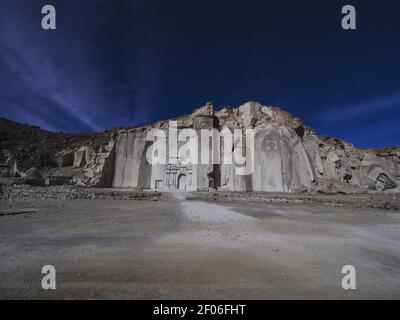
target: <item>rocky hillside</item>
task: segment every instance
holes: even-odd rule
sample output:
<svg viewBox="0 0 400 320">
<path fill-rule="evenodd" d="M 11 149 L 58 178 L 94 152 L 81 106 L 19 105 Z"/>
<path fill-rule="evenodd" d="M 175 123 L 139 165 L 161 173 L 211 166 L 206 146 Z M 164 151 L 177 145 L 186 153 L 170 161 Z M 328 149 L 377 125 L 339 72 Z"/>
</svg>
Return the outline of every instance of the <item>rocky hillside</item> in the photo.
<svg viewBox="0 0 400 320">
<path fill-rule="evenodd" d="M 0 156 L 3 163 L 7 160 L 6 157 L 8 150 L 15 160 L 19 169 L 25 171 L 33 167 L 42 168 L 46 168 L 57 167 L 59 160 L 59 155 L 65 153 L 69 150 L 73 151 L 84 145 L 90 146 L 96 150 L 108 143 L 112 136 L 112 131 L 108 131 L 103 133 L 83 134 L 69 134 L 58 132 L 51 132 L 43 130 L 39 127 L 26 124 L 22 124 L 11 121 L 4 118 L 0 118 L 0 148 L 3 152 Z"/>
<path fill-rule="evenodd" d="M 301 120 L 278 108 L 265 106 L 255 102 L 249 102 L 237 108 L 227 107 L 215 112 L 211 103 L 195 110 L 191 114 L 170 120 L 177 120 L 180 128 L 193 128 L 195 119 L 206 117 L 213 118 L 214 127 L 220 130 L 224 128 L 274 128 L 275 134 L 289 141 L 288 148 L 296 148 L 304 153 L 307 170 L 310 170 L 307 177 L 312 182 L 303 188 L 308 190 L 357 192 L 369 189 L 381 191 L 386 190 L 398 190 L 400 183 L 400 148 L 360 149 L 340 139 L 320 136 L 311 128 L 306 127 Z M 35 126 L 20 124 L 0 117 L 0 176 L 25 176 L 31 173 L 31 168 L 37 168 L 41 175 L 54 176 L 72 176 L 74 183 L 87 186 L 106 187 L 112 186 L 114 174 L 115 158 L 115 148 L 121 129 L 113 129 L 102 133 L 84 134 L 68 134 L 45 131 Z M 164 120 L 135 129 L 145 131 L 151 128 L 168 129 L 168 120 Z M 283 159 L 298 156 L 299 152 L 287 152 L 282 155 Z"/>
<path fill-rule="evenodd" d="M 0 117 L 0 176 L 30 177 L 33 172 L 35 173 L 39 172 L 39 176 L 65 176 L 78 177 L 84 175 L 83 170 L 89 169 L 91 163 L 92 167 L 96 165 L 96 158 L 103 153 L 107 145 L 114 139 L 115 131 L 111 130 L 102 133 L 80 134 L 69 134 L 58 132 L 51 132 L 43 130 L 39 127 L 26 124 L 21 124 Z M 74 157 L 77 150 L 81 150 L 83 156 L 80 162 L 74 164 Z M 96 185 L 94 177 L 92 185 Z"/>
</svg>

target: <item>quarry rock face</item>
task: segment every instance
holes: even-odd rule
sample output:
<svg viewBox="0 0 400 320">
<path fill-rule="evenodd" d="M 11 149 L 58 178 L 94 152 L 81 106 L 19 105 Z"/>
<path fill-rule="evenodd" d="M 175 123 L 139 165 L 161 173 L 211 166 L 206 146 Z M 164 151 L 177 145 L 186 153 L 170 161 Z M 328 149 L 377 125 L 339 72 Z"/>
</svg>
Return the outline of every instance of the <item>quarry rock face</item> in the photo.
<svg viewBox="0 0 400 320">
<path fill-rule="evenodd" d="M 146 160 L 146 151 L 150 144 L 146 140 L 146 135 L 144 131 L 139 129 L 140 130 L 126 130 L 120 131 L 116 142 L 115 155 L 115 167 L 112 186 L 120 188 L 150 188 L 152 167 Z"/>
<path fill-rule="evenodd" d="M 99 187 L 110 187 L 114 178 L 115 166 L 115 143 L 112 139 L 107 145 L 96 150 L 94 150 L 88 147 L 80 147 L 75 153 L 74 167 L 83 169 L 81 174 L 77 175 L 73 178 L 73 182 L 77 185 Z"/>
<path fill-rule="evenodd" d="M 167 146 L 168 142 L 171 122 L 167 120 L 140 127 L 121 129 L 113 129 L 104 133 L 89 135 L 70 135 L 45 132 L 36 127 L 20 125 L 1 119 L 7 128 L 23 128 L 26 132 L 25 137 L 10 137 L 10 129 L 6 133 L 2 132 L 0 166 L 2 176 L 15 174 L 16 168 L 20 171 L 28 170 L 32 167 L 40 168 L 43 175 L 70 175 L 74 184 L 92 187 L 102 187 L 197 191 L 206 190 L 278 192 L 314 191 L 329 192 L 364 192 L 368 190 L 383 191 L 387 190 L 398 191 L 400 184 L 400 148 L 360 149 L 339 139 L 320 136 L 312 129 L 305 126 L 301 120 L 278 108 L 262 105 L 256 102 L 248 102 L 237 108 L 224 108 L 215 112 L 212 103 L 194 110 L 192 114 L 172 119 L 177 125 L 176 134 L 180 134 L 186 129 L 193 129 L 200 138 L 204 130 L 211 132 L 209 153 L 211 158 L 216 158 L 215 154 L 218 150 L 220 155 L 217 162 L 189 164 L 185 161 L 185 156 L 173 157 L 167 149 L 167 162 L 162 164 L 149 164 L 146 155 L 154 142 L 147 137 L 152 128 L 165 132 Z M 241 167 L 235 161 L 231 163 L 224 161 L 225 151 L 242 154 L 249 148 L 250 130 L 254 137 L 254 154 L 246 162 L 253 163 L 251 172 L 236 174 Z M 242 130 L 244 138 L 233 136 L 232 145 L 222 143 L 220 133 L 227 131 Z M 199 158 L 201 151 L 201 141 L 198 145 Z M 28 148 L 25 141 L 33 140 Z M 182 147 L 184 141 L 177 144 Z"/>
</svg>

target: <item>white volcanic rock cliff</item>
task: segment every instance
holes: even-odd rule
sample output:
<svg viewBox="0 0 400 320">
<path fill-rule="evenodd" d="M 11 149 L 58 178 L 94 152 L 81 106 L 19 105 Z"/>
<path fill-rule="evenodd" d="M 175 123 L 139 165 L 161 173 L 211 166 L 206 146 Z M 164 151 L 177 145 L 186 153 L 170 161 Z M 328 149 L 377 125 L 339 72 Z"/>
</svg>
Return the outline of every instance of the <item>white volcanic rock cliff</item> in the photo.
<svg viewBox="0 0 400 320">
<path fill-rule="evenodd" d="M 217 165 L 198 165 L 191 168 L 170 168 L 161 165 L 151 166 L 145 160 L 145 151 L 149 145 L 146 141 L 146 132 L 152 128 L 168 129 L 168 121 L 160 121 L 144 127 L 123 130 L 118 133 L 113 187 L 152 188 L 179 188 L 179 174 L 186 177 L 184 189 L 189 190 L 205 190 L 211 187 L 215 189 L 234 191 L 275 191 L 286 192 L 306 190 L 357 192 L 368 189 L 377 190 L 395 189 L 399 185 L 400 169 L 399 165 L 400 161 L 398 149 L 392 149 L 384 155 L 377 150 L 361 150 L 348 143 L 336 139 L 318 136 L 312 129 L 304 126 L 301 120 L 284 111 L 274 107 L 264 106 L 256 102 L 249 102 L 237 108 L 225 108 L 215 113 L 211 103 L 193 111 L 191 115 L 175 118 L 179 128 L 215 128 L 220 131 L 226 129 L 255 129 L 255 148 L 254 170 L 252 174 L 245 176 L 234 175 L 234 165 L 221 163 Z M 169 182 L 168 174 L 172 175 L 173 184 Z M 191 185 L 187 182 L 189 175 L 192 181 Z"/>
<path fill-rule="evenodd" d="M 56 175 L 67 172 L 73 176 L 73 180 L 76 184 L 89 186 L 126 188 L 179 189 L 195 191 L 213 189 L 236 191 L 266 191 L 287 192 L 313 190 L 332 192 L 361 192 L 367 190 L 398 190 L 400 183 L 400 148 L 360 149 L 339 139 L 318 136 L 311 128 L 305 127 L 301 120 L 278 108 L 265 106 L 255 102 L 248 102 L 237 108 L 224 108 L 216 112 L 211 103 L 193 111 L 192 115 L 182 116 L 171 120 L 177 121 L 178 129 L 192 128 L 198 132 L 202 129 L 214 129 L 218 132 L 228 129 L 254 129 L 254 169 L 249 175 L 236 175 L 236 164 L 225 164 L 222 160 L 215 164 L 197 164 L 193 165 L 181 164 L 150 165 L 146 159 L 146 152 L 153 142 L 146 140 L 146 135 L 150 129 L 155 128 L 168 131 L 169 120 L 161 121 L 145 126 L 125 129 L 114 129 L 104 133 L 89 135 L 70 135 L 49 133 L 30 126 L 26 136 L 0 131 L 0 160 L 3 176 L 12 174 L 11 164 L 15 163 L 27 171 L 31 165 L 40 168 L 44 173 Z M 234 141 L 232 148 L 247 148 L 241 141 Z M 36 142 L 32 145 L 35 150 L 30 150 L 25 143 L 33 138 Z M 2 118 L 1 124 L 10 129 L 10 124 Z M 12 128 L 19 125 L 14 123 Z"/>
</svg>

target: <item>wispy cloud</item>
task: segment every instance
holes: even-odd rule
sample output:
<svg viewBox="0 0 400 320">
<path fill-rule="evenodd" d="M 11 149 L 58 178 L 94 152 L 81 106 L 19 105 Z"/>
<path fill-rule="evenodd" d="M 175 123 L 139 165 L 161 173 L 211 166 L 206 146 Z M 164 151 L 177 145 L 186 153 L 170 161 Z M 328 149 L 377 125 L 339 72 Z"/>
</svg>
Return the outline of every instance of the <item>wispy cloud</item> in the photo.
<svg viewBox="0 0 400 320">
<path fill-rule="evenodd" d="M 150 121 L 154 102 L 157 96 L 157 66 L 151 45 L 141 45 L 139 54 L 136 47 L 122 36 L 115 49 L 112 43 L 104 45 L 104 40 L 98 36 L 107 32 L 107 26 L 98 27 L 90 23 L 90 19 L 79 15 L 75 16 L 83 22 L 78 29 L 75 25 L 67 28 L 61 24 L 59 30 L 46 32 L 42 30 L 37 22 L 37 7 L 29 4 L 20 7 L 12 2 L 7 2 L 7 8 L 0 12 L 0 115 L 17 121 L 35 124 L 50 130 L 77 131 L 100 131 L 113 126 L 122 125 L 132 125 Z M 82 10 L 79 6 L 71 6 L 58 10 L 64 13 L 68 10 Z M 35 11 L 36 24 L 32 22 L 32 11 Z M 108 14 L 105 9 L 100 15 Z M 83 5 L 92 5 L 88 2 Z M 79 30 L 85 29 L 86 33 Z"/>
<path fill-rule="evenodd" d="M 368 115 L 372 113 L 380 112 L 384 112 L 392 108 L 400 108 L 400 92 L 389 95 L 372 99 L 363 103 L 361 102 L 353 104 L 346 105 L 332 106 L 324 108 L 318 113 L 314 117 L 315 120 L 330 122 L 345 121 L 352 121 L 357 118 Z"/>
<path fill-rule="evenodd" d="M 21 31 L 18 26 L 24 25 L 24 20 L 10 12 L 1 14 L 1 25 L 0 42 L 2 50 L 0 52 L 0 63 L 2 71 L 0 78 L 1 92 L 0 98 L 2 102 L 3 110 L 13 107 L 6 104 L 10 97 L 19 107 L 20 118 L 24 118 L 28 122 L 39 123 L 46 128 L 54 128 L 61 124 L 65 118 L 69 119 L 78 123 L 78 127 L 94 130 L 100 130 L 91 116 L 83 106 L 82 95 L 79 95 L 78 80 L 75 86 L 67 85 L 62 73 L 64 66 L 58 66 L 51 58 L 55 53 L 47 48 L 45 44 L 35 37 L 35 33 L 28 30 L 32 29 L 27 26 Z M 60 117 L 60 121 L 54 121 L 55 117 Z M 25 118 L 22 114 L 27 113 Z"/>
</svg>

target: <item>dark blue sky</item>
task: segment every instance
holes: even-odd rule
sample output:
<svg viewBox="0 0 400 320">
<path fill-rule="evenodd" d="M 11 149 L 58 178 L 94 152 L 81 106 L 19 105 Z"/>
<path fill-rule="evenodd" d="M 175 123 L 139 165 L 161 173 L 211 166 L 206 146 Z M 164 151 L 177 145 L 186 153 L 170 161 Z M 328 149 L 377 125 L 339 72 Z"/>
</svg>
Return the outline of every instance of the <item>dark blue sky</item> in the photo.
<svg viewBox="0 0 400 320">
<path fill-rule="evenodd" d="M 213 101 L 216 107 L 237 106 L 250 100 L 281 107 L 299 117 L 321 134 L 339 137 L 362 147 L 400 145 L 400 1 L 376 0 L 317 0 L 210 1 L 142 0 L 0 0 L 0 116 L 20 122 L 39 125 L 45 129 L 70 132 L 97 131 L 117 126 L 137 125 L 188 113 L 208 101 Z M 357 31 L 345 31 L 341 29 L 341 7 L 346 4 L 354 4 L 357 10 Z M 51 4 L 57 8 L 57 31 L 45 31 L 41 29 L 41 6 Z"/>
</svg>

